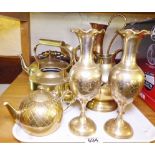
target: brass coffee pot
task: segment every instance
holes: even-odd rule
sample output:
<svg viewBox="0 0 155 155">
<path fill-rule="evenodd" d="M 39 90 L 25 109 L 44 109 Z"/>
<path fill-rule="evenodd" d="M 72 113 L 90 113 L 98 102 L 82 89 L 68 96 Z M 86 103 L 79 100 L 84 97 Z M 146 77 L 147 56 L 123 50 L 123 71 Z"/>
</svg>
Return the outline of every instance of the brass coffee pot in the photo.
<svg viewBox="0 0 155 155">
<path fill-rule="evenodd" d="M 112 111 L 116 109 L 117 107 L 117 105 L 111 95 L 111 89 L 109 85 L 108 80 L 109 74 L 112 68 L 115 64 L 115 58 L 117 55 L 117 54 L 122 52 L 122 49 L 119 49 L 111 53 L 110 52 L 111 47 L 118 34 L 116 32 L 112 39 L 106 52 L 103 52 L 102 46 L 105 33 L 103 33 L 98 35 L 97 35 L 95 39 L 95 44 L 93 47 L 93 52 L 95 56 L 95 59 L 96 63 L 101 64 L 102 74 L 102 85 L 100 90 L 96 97 L 91 101 L 87 104 L 87 108 L 88 108 L 95 111 L 106 112 Z M 123 26 L 124 28 L 126 24 L 126 17 L 120 14 L 117 14 L 113 16 L 112 15 L 108 23 L 108 25 L 103 24 L 91 23 L 92 28 L 99 30 L 102 28 L 106 30 L 110 25 L 112 22 L 114 18 L 119 17 L 123 18 L 123 19 L 125 23 Z"/>
<path fill-rule="evenodd" d="M 18 111 L 13 108 L 8 102 L 4 102 L 4 104 L 7 108 L 14 119 L 27 133 L 36 136 L 44 136 L 54 132 L 55 131 L 59 128 L 62 119 L 63 113 L 63 109 L 61 105 L 61 99 L 56 97 L 48 92 L 44 90 L 38 90 L 31 92 L 30 95 L 25 98 L 21 103 Z"/>
</svg>

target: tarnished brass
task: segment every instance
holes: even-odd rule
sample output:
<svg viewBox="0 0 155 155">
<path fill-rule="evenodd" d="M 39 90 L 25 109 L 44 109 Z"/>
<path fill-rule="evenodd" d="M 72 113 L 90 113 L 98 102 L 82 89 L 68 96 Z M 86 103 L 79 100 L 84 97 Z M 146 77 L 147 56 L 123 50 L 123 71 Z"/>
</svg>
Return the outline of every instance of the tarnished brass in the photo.
<svg viewBox="0 0 155 155">
<path fill-rule="evenodd" d="M 124 30 L 120 30 L 119 33 L 124 39 L 124 50 L 122 58 L 120 63 L 114 66 L 111 71 L 109 77 L 109 81 L 111 88 L 112 96 L 117 103 L 119 112 L 117 117 L 116 119 L 112 119 L 106 122 L 104 126 L 105 131 L 110 135 L 116 138 L 130 138 L 133 134 L 133 130 L 131 126 L 125 121 L 123 119 L 123 113 L 124 115 L 126 105 L 131 104 L 136 96 L 138 95 L 143 86 L 144 82 L 144 74 L 142 70 L 140 69 L 136 63 L 136 55 L 140 41 L 144 36 L 150 34 L 150 32 L 146 30 L 140 30 L 142 31 L 137 30 L 128 29 Z"/>
<path fill-rule="evenodd" d="M 74 118 L 70 121 L 69 125 L 71 132 L 75 134 L 75 135 L 84 136 L 88 136 L 93 134 L 96 130 L 96 126 L 94 122 L 89 118 L 85 116 L 85 110 L 87 102 L 91 100 L 98 92 L 101 85 L 101 69 L 100 64 L 95 64 L 93 57 L 92 49 L 94 41 L 96 35 L 100 33 L 103 33 L 104 30 L 99 31 L 95 29 L 91 29 L 87 31 L 79 29 L 73 29 L 72 31 L 76 34 L 79 40 L 80 44 L 80 57 L 79 59 L 71 69 L 69 73 L 69 78 L 70 88 L 73 93 L 78 100 L 80 101 L 81 105 L 81 113 L 79 117 Z"/>
<path fill-rule="evenodd" d="M 96 58 L 96 63 L 101 64 L 102 74 L 102 84 L 101 89 L 95 98 L 87 104 L 87 107 L 92 110 L 96 111 L 105 112 L 109 112 L 114 110 L 117 108 L 117 104 L 116 103 L 111 96 L 111 90 L 108 81 L 109 74 L 112 68 L 115 64 L 115 58 L 117 54 L 123 51 L 122 49 L 119 49 L 112 53 L 109 53 L 110 51 L 111 46 L 118 34 L 116 33 L 113 37 L 110 43 L 107 51 L 103 51 L 102 49 L 103 43 L 104 34 L 103 33 L 99 35 L 98 34 L 95 40 L 96 40 L 96 44 L 93 49 L 95 50 L 93 52 Z M 111 24 L 113 19 L 117 17 L 119 17 L 123 18 L 125 25 L 124 23 L 123 28 L 126 24 L 126 17 L 120 14 L 117 14 L 113 16 L 109 19 L 108 25 L 102 24 L 93 23 L 93 25 L 91 24 L 92 27 L 98 30 L 102 29 L 100 28 L 102 27 L 106 30 L 110 25 Z"/>
<path fill-rule="evenodd" d="M 33 92 L 27 97 L 22 101 L 19 107 L 19 109 L 17 112 L 8 102 L 4 102 L 4 104 L 8 109 L 10 113 L 18 124 L 28 133 L 32 135 L 39 136 L 44 136 L 54 132 L 55 131 L 59 128 L 62 119 L 63 113 L 63 109 L 61 105 L 61 100 L 52 95 L 44 90 L 37 90 Z"/>
</svg>

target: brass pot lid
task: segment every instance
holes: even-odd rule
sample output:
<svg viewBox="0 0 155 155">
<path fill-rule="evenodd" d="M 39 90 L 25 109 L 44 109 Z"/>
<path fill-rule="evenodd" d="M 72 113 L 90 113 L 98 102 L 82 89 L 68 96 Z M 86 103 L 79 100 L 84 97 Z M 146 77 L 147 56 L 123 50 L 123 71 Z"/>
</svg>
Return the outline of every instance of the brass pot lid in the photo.
<svg viewBox="0 0 155 155">
<path fill-rule="evenodd" d="M 68 67 L 69 63 L 63 60 L 63 56 L 61 54 L 58 58 L 58 54 L 57 57 L 53 57 L 52 51 L 49 51 L 47 56 L 39 60 L 39 67 L 42 68 L 46 68 L 44 67 L 49 68 L 57 68 L 66 69 Z M 57 53 L 56 51 L 55 53 Z"/>
</svg>

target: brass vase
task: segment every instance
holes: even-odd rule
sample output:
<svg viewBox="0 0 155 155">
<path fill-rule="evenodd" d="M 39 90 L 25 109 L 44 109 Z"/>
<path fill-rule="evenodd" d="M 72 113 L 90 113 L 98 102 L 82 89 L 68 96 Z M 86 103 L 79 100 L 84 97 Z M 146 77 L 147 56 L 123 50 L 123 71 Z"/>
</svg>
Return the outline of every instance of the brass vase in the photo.
<svg viewBox="0 0 155 155">
<path fill-rule="evenodd" d="M 126 105 L 131 104 L 136 96 L 138 95 L 142 88 L 144 83 L 144 74 L 142 70 L 140 69 L 136 63 L 136 55 L 140 41 L 146 35 L 150 34 L 150 32 L 146 30 L 140 30 L 142 31 L 137 30 L 128 29 L 119 31 L 119 34 L 123 37 L 124 41 L 124 50 L 122 58 L 120 63 L 114 66 L 110 73 L 109 77 L 109 81 L 111 88 L 112 96 L 117 103 L 118 105 L 118 114 L 117 118 L 114 118 L 107 121 L 104 126 L 104 130 L 111 136 L 113 137 L 122 139 L 129 138 L 133 135 L 133 130 L 131 126 L 124 120 L 123 119 L 123 114 L 125 113 L 125 109 Z"/>
<path fill-rule="evenodd" d="M 104 44 L 103 40 L 104 38 L 105 33 L 100 33 L 102 34 L 97 35 L 95 39 L 95 43 L 93 48 L 93 52 L 95 56 L 95 62 L 99 64 L 101 64 L 102 74 L 102 85 L 100 90 L 96 97 L 87 104 L 87 107 L 92 110 L 102 112 L 109 112 L 114 110 L 117 108 L 117 104 L 114 100 L 111 95 L 111 89 L 109 85 L 108 80 L 109 74 L 112 68 L 115 64 L 115 57 L 116 57 L 118 53 L 123 52 L 123 50 L 121 49 L 119 49 L 113 52 L 114 53 L 109 53 L 111 47 L 118 34 L 116 33 L 111 40 L 108 48 L 107 51 L 103 51 L 102 47 Z M 109 20 L 108 25 L 95 23 L 90 23 L 91 27 L 96 29 L 99 30 L 102 28 L 106 31 L 106 29 L 108 29 L 114 18 L 119 17 L 123 18 L 124 23 L 123 28 L 126 24 L 126 17 L 120 14 L 118 14 L 111 16 L 111 18 Z"/>
<path fill-rule="evenodd" d="M 91 29 L 87 31 L 79 29 L 73 29 L 72 31 L 76 34 L 79 40 L 80 44 L 80 52 L 81 52 L 79 60 L 73 66 L 70 71 L 69 76 L 70 89 L 71 89 L 75 96 L 80 102 L 81 106 L 81 112 L 80 116 L 78 116 L 72 119 L 69 124 L 70 129 L 73 134 L 80 136 L 88 136 L 93 134 L 96 130 L 96 126 L 94 122 L 89 118 L 85 115 L 85 111 L 87 102 L 91 100 L 91 99 L 95 97 L 99 90 L 101 85 L 101 76 L 102 76 L 101 72 L 101 68 L 99 64 L 95 64 L 92 51 L 94 40 L 96 35 L 103 32 L 103 30 L 99 31 L 95 29 Z"/>
<path fill-rule="evenodd" d="M 96 35 L 93 46 L 93 52 L 95 60 L 96 63 L 98 61 L 98 57 L 103 55 L 103 45 L 104 33 L 105 35 L 104 30 L 103 32 L 97 35 Z M 109 25 L 104 24 L 94 23 L 90 23 L 90 24 L 93 29 L 97 29 L 99 31 L 103 29 L 106 31 L 106 30 L 108 26 Z"/>
</svg>

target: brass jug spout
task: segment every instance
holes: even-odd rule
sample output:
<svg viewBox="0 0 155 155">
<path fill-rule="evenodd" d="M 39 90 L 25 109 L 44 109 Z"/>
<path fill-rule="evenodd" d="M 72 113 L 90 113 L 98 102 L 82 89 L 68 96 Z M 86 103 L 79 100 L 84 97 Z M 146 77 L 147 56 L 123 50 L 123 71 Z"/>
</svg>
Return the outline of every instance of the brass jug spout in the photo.
<svg viewBox="0 0 155 155">
<path fill-rule="evenodd" d="M 12 117 L 13 117 L 15 121 L 18 120 L 19 116 L 18 118 L 19 114 L 19 111 L 16 111 L 8 102 L 4 102 L 3 105 L 6 106 L 6 107 L 10 113 Z"/>
<path fill-rule="evenodd" d="M 29 73 L 29 67 L 27 67 L 27 66 L 22 55 L 19 55 L 19 56 L 21 63 L 22 68 L 28 75 Z"/>
</svg>

